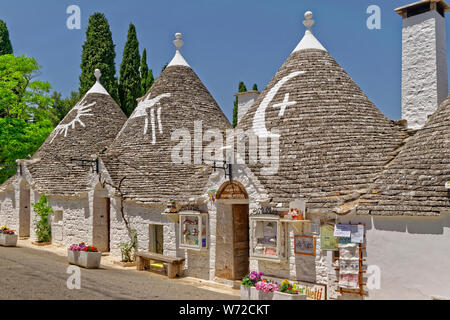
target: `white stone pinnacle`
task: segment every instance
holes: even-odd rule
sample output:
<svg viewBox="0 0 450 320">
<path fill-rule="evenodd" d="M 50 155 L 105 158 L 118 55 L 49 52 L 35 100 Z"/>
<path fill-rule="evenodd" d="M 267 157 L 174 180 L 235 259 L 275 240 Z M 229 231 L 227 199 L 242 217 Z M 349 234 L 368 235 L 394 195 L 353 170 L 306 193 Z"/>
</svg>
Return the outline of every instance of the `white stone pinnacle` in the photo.
<svg viewBox="0 0 450 320">
<path fill-rule="evenodd" d="M 96 77 L 96 81 L 99 82 L 99 80 L 102 74 L 101 73 L 100 69 L 95 69 L 94 76 Z"/>
<path fill-rule="evenodd" d="M 95 69 L 94 74 L 96 81 L 95 83 L 86 94 L 97 93 L 109 95 L 109 94 L 105 88 L 101 85 L 100 80 L 101 74 L 102 76 L 100 69 Z"/>
<path fill-rule="evenodd" d="M 188 63 L 186 61 L 181 54 L 180 50 L 183 45 L 184 45 L 184 41 L 182 39 L 182 34 L 180 33 L 176 33 L 175 36 L 176 39 L 173 42 L 176 48 L 176 52 L 175 55 L 171 61 L 168 65 L 169 66 L 174 66 L 178 65 L 190 67 Z"/>
<path fill-rule="evenodd" d="M 309 30 L 311 30 L 311 29 L 315 22 L 316 21 L 312 19 L 313 15 L 314 14 L 310 11 L 307 11 L 304 15 L 304 16 L 306 20 L 303 21 L 304 26 Z"/>
<path fill-rule="evenodd" d="M 315 24 L 315 20 L 311 19 L 313 18 L 313 14 L 311 11 L 307 11 L 304 15 L 305 19 L 303 23 L 307 30 L 306 31 L 304 36 L 301 41 L 294 50 L 293 52 L 294 52 L 306 49 L 317 49 L 327 51 L 323 46 L 317 39 L 313 34 L 311 30 L 312 26 Z"/>
</svg>

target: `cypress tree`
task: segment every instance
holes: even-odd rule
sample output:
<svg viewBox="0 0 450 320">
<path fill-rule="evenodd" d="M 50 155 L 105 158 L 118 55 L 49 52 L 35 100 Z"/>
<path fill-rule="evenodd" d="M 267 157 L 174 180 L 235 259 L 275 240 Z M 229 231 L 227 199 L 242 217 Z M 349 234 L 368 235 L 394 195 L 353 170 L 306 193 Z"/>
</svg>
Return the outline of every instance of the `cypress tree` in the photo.
<svg viewBox="0 0 450 320">
<path fill-rule="evenodd" d="M 233 112 L 233 121 L 232 126 L 233 124 L 233 128 L 237 126 L 238 120 L 238 97 L 235 97 Z M 244 92 L 248 91 L 247 90 L 245 85 L 244 82 L 240 81 L 238 87 L 238 91 L 239 93 Z"/>
<path fill-rule="evenodd" d="M 90 16 L 88 26 L 86 32 L 86 39 L 83 45 L 81 60 L 81 69 L 79 94 L 82 96 L 93 86 L 96 80 L 94 74 L 96 68 L 100 69 L 102 74 L 100 81 L 105 88 L 116 101 L 119 102 L 118 89 L 118 85 L 116 76 L 115 59 L 115 46 L 112 39 L 112 34 L 110 30 L 109 24 L 103 13 L 95 13 Z"/>
<path fill-rule="evenodd" d="M 252 90 L 254 91 L 258 91 L 258 88 L 256 82 L 253 86 Z"/>
<path fill-rule="evenodd" d="M 139 44 L 137 38 L 136 30 L 134 25 L 130 24 L 127 36 L 127 40 L 124 48 L 122 62 L 120 68 L 119 91 L 119 95 L 122 109 L 127 116 L 131 115 L 137 104 L 136 99 L 141 96 L 142 89 L 141 85 L 140 62 Z"/>
<path fill-rule="evenodd" d="M 9 54 L 13 54 L 13 49 L 10 41 L 9 34 L 6 24 L 4 21 L 0 20 L 0 55 Z"/>
<path fill-rule="evenodd" d="M 141 95 L 145 95 L 148 90 L 152 85 L 154 83 L 154 79 L 152 70 L 148 68 L 147 61 L 147 55 L 146 50 L 145 48 L 142 55 L 140 71 L 141 75 L 141 86 L 142 92 L 141 90 Z"/>
</svg>

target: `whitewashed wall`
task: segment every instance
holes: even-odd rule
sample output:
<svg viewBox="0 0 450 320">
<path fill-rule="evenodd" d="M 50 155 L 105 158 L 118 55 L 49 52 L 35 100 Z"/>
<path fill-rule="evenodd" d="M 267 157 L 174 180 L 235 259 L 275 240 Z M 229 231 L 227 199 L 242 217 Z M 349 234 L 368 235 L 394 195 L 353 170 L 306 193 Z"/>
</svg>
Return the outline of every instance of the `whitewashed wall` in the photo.
<svg viewBox="0 0 450 320">
<path fill-rule="evenodd" d="M 49 196 L 47 199 L 54 212 L 58 210 L 63 212 L 63 220 L 59 223 L 52 223 L 52 243 L 67 246 L 79 243 L 83 241 L 87 244 L 92 244 L 92 238 L 91 211 L 89 207 L 89 202 L 87 198 L 58 198 Z M 35 193 L 35 202 L 38 202 L 41 194 Z M 33 209 L 32 217 L 34 217 L 33 221 L 36 221 L 34 211 Z M 54 215 L 52 215 L 51 221 L 54 222 Z M 34 222 L 32 228 L 34 231 Z"/>
<path fill-rule="evenodd" d="M 379 266 L 381 273 L 381 285 L 379 290 L 370 290 L 370 299 L 430 299 L 434 296 L 442 296 L 450 298 L 450 214 L 445 214 L 440 217 L 373 217 L 371 226 L 367 233 L 368 251 L 367 264 Z"/>
<path fill-rule="evenodd" d="M 4 225 L 9 227 L 14 230 L 19 230 L 19 221 L 17 208 L 16 203 L 16 195 L 13 189 L 0 193 L 0 225 Z"/>
</svg>

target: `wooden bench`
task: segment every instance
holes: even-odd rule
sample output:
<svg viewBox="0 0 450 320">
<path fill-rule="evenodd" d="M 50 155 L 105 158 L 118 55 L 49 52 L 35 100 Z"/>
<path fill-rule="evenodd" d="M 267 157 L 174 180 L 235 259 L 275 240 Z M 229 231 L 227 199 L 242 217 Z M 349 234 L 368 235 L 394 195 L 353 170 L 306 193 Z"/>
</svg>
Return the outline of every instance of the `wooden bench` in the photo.
<svg viewBox="0 0 450 320">
<path fill-rule="evenodd" d="M 170 257 L 155 253 L 147 252 L 136 252 L 136 260 L 137 270 L 144 270 L 150 267 L 150 260 L 156 261 L 168 264 L 167 276 L 170 278 L 174 278 L 178 275 L 179 276 L 183 276 L 183 263 L 185 260 L 184 258 Z"/>
</svg>

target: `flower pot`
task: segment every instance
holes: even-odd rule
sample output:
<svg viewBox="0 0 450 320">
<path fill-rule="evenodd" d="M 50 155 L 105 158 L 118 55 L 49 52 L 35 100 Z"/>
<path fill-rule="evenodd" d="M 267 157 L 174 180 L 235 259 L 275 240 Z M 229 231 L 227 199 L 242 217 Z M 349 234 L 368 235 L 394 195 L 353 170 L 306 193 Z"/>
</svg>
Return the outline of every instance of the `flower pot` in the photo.
<svg viewBox="0 0 450 320">
<path fill-rule="evenodd" d="M 92 269 L 98 268 L 100 267 L 101 257 L 101 252 L 74 251 L 69 249 L 68 250 L 68 262 L 71 264 L 77 265 L 85 268 Z"/>
<path fill-rule="evenodd" d="M 15 235 L 3 234 L 4 233 L 0 234 L 0 244 L 1 246 L 10 247 L 14 247 L 17 245 L 18 235 L 14 234 Z"/>
<path fill-rule="evenodd" d="M 272 300 L 274 292 L 265 292 L 258 290 L 255 287 L 251 287 L 250 294 L 250 300 Z"/>
<path fill-rule="evenodd" d="M 242 285 L 240 287 L 240 299 L 243 300 L 251 300 L 251 295 L 250 297 L 252 287 L 246 287 Z"/>
<path fill-rule="evenodd" d="M 273 296 L 273 300 L 306 300 L 307 296 L 302 294 L 290 294 L 281 292 L 277 291 L 279 292 L 274 292 Z"/>
</svg>

